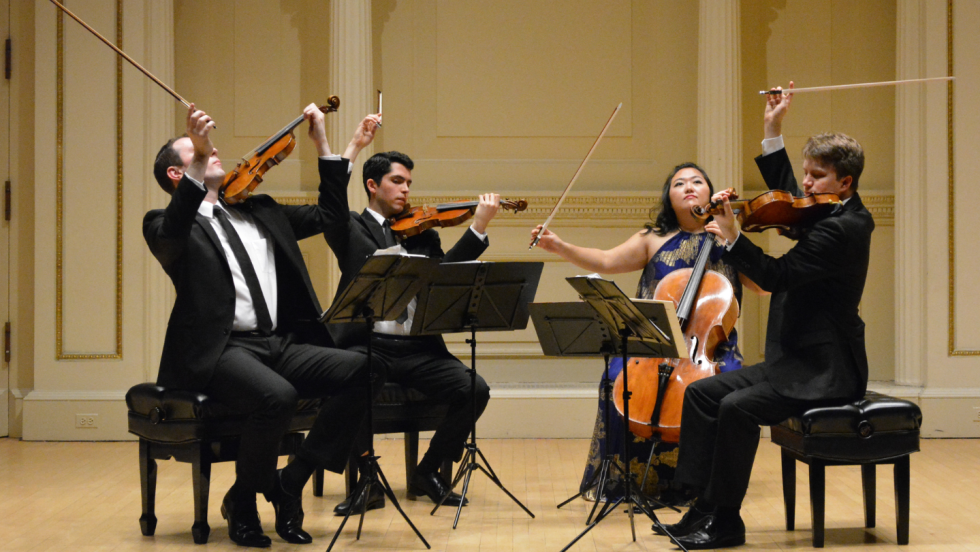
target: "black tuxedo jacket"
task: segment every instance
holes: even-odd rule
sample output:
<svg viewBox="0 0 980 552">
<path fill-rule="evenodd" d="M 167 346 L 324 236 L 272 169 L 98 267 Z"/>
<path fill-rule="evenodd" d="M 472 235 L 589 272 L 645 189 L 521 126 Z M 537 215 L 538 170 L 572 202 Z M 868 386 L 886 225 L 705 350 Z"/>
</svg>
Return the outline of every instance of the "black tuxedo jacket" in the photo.
<svg viewBox="0 0 980 552">
<path fill-rule="evenodd" d="M 371 214 L 366 211 L 359 214 L 349 210 L 347 191 L 350 176 L 348 172 L 349 160 L 342 159 L 337 161 L 320 161 L 321 181 L 325 183 L 321 191 L 325 198 L 326 219 L 324 237 L 338 259 L 341 277 L 335 298 L 344 290 L 363 265 L 368 257 L 386 245 L 382 228 Z M 458 262 L 476 260 L 488 246 L 488 241 L 480 240 L 472 231 L 466 231 L 448 253 L 443 252 L 438 232 L 432 228 L 401 242 L 408 252 L 440 259 L 446 262 Z M 366 344 L 369 334 L 363 324 L 330 324 L 330 332 L 338 346 L 344 348 Z"/>
<path fill-rule="evenodd" d="M 218 237 L 209 221 L 198 213 L 198 208 L 207 193 L 185 177 L 179 183 L 166 209 L 149 211 L 144 217 L 143 226 L 144 237 L 150 249 L 172 280 L 176 289 L 176 299 L 167 329 L 157 384 L 193 390 L 202 390 L 209 382 L 216 362 L 226 345 L 233 325 L 235 310 L 235 290 L 228 262 Z M 278 296 L 277 333 L 294 333 L 300 341 L 330 346 L 330 337 L 318 320 L 321 310 L 296 240 L 322 233 L 324 216 L 322 201 L 317 205 L 292 206 L 280 205 L 267 195 L 252 196 L 242 205 L 258 225 L 264 228 L 274 241 Z"/>
<path fill-rule="evenodd" d="M 777 392 L 787 397 L 805 400 L 839 400 L 860 398 L 866 391 L 868 368 L 864 337 L 865 327 L 858 310 L 868 272 L 871 237 L 875 224 L 856 192 L 841 209 L 814 225 L 789 252 L 778 258 L 770 257 L 743 236 L 724 257 L 741 272 L 772 294 L 769 313 L 764 364 L 768 378 Z M 802 195 L 784 149 L 769 155 L 757 157 L 756 161 L 769 188 L 786 190 L 797 196 Z"/>
</svg>

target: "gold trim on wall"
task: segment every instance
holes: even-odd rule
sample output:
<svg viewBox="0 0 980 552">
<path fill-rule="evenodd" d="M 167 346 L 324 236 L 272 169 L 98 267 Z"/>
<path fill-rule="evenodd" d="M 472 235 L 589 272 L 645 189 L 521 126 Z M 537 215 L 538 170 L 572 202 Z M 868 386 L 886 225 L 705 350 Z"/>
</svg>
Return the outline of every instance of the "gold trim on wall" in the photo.
<svg viewBox="0 0 980 552">
<path fill-rule="evenodd" d="M 122 58 L 117 56 L 116 63 L 116 98 L 118 106 L 116 120 L 117 130 L 116 135 L 117 161 L 116 252 L 116 351 L 112 353 L 77 353 L 65 354 L 63 350 L 63 221 L 64 209 L 63 192 L 64 158 L 63 142 L 64 136 L 64 22 L 63 13 L 59 10 L 57 16 L 57 96 L 56 119 L 57 123 L 56 136 L 56 192 L 57 196 L 56 231 L 56 360 L 122 360 L 122 245 L 123 180 L 122 141 L 123 117 L 121 108 L 123 99 L 122 82 Z M 116 45 L 121 48 L 123 23 L 122 0 L 116 0 Z"/>
<path fill-rule="evenodd" d="M 957 350 L 955 342 L 955 303 L 956 289 L 955 266 L 955 193 L 954 110 L 954 91 L 953 82 L 949 81 L 947 85 L 947 112 L 948 186 L 948 314 L 948 356 L 980 356 L 980 350 Z M 947 5 L 947 76 L 952 76 L 954 72 L 953 9 L 953 0 L 948 0 Z"/>
<path fill-rule="evenodd" d="M 554 220 L 560 222 L 590 221 L 589 227 L 600 228 L 641 228 L 644 223 L 651 221 L 650 210 L 659 204 L 659 197 L 650 195 L 612 195 L 597 194 L 567 197 Z M 544 222 L 558 199 L 558 194 L 515 195 L 513 199 L 526 199 L 529 208 L 519 213 L 501 210 L 492 223 L 493 227 L 525 227 L 529 229 Z M 895 219 L 894 194 L 862 194 L 862 200 L 878 225 L 893 226 Z M 418 206 L 472 200 L 470 196 L 412 196 L 412 204 Z M 303 205 L 316 203 L 316 194 L 278 194 L 273 194 L 275 201 L 285 205 Z"/>
<path fill-rule="evenodd" d="M 593 222 L 592 227 L 611 228 L 640 228 L 649 218 L 650 208 L 659 203 L 659 197 L 636 195 L 618 195 L 614 196 L 597 194 L 567 197 L 554 221 L 571 221 L 588 220 Z M 524 211 L 516 213 L 502 209 L 494 219 L 493 227 L 533 227 L 544 222 L 554 206 L 559 196 L 555 194 L 539 195 L 513 194 L 508 199 L 525 199 L 528 203 L 528 208 Z M 470 196 L 446 195 L 412 196 L 411 201 L 413 206 L 434 205 L 451 202 L 475 200 Z M 316 193 L 302 194 L 277 194 L 271 194 L 278 203 L 286 205 L 299 205 L 316 204 Z"/>
</svg>

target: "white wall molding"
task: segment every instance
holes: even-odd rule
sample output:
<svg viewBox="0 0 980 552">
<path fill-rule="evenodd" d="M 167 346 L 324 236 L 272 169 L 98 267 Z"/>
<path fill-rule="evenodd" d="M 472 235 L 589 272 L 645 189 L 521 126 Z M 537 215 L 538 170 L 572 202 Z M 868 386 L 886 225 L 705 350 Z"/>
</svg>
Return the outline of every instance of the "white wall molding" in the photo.
<svg viewBox="0 0 980 552">
<path fill-rule="evenodd" d="M 898 206 L 895 210 L 895 307 L 896 381 L 913 385 L 922 383 L 926 356 L 927 335 L 922 330 L 922 316 L 926 311 L 926 258 L 925 249 L 927 236 L 924 231 L 927 205 L 928 181 L 925 146 L 927 131 L 926 125 L 925 90 L 917 85 L 896 88 L 895 200 Z M 923 14 L 927 6 L 918 0 L 899 0 L 897 9 L 896 79 L 920 78 L 925 76 L 925 53 L 926 19 Z"/>
<path fill-rule="evenodd" d="M 32 390 L 23 396 L 24 402 L 64 402 L 87 401 L 114 401 L 125 400 L 126 390 L 79 391 L 67 390 Z"/>
<path fill-rule="evenodd" d="M 145 306 L 143 318 L 143 381 L 155 381 L 170 313 L 175 297 L 175 291 L 169 278 L 146 246 L 143 250 L 144 282 L 142 301 Z M 174 10 L 172 1 L 143 0 L 147 16 L 144 21 L 147 36 L 145 41 L 144 56 L 146 67 L 164 82 L 174 82 Z M 146 109 L 142 116 L 145 122 L 143 159 L 154 160 L 160 147 L 175 135 L 176 102 L 169 95 L 161 93 L 159 87 L 153 82 L 143 79 L 143 101 Z M 143 211 L 166 207 L 170 197 L 155 185 L 149 174 L 144 188 Z"/>
<path fill-rule="evenodd" d="M 698 111 L 698 162 L 713 178 L 715 182 L 734 187 L 741 193 L 743 171 L 742 167 L 741 68 L 740 15 L 739 0 L 701 0 L 699 4 Z"/>
</svg>

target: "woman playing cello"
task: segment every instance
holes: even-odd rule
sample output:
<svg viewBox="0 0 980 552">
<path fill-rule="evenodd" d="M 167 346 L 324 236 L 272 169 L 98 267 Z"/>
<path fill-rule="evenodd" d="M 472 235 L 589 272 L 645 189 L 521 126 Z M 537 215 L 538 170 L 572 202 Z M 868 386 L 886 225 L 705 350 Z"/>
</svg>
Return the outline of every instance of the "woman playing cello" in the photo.
<svg viewBox="0 0 980 552">
<path fill-rule="evenodd" d="M 706 221 L 692 215 L 692 207 L 707 204 L 713 193 L 713 186 L 702 168 L 693 163 L 684 163 L 674 168 L 664 184 L 660 208 L 650 215 L 654 220 L 621 244 L 609 250 L 581 247 L 564 241 L 548 229 L 541 234 L 538 246 L 584 269 L 605 274 L 623 273 L 643 269 L 636 294 L 639 299 L 652 299 L 659 281 L 674 270 L 692 267 L 703 245 L 712 236 L 704 231 Z M 662 502 L 683 502 L 683 498 L 667 496 L 677 457 L 677 444 L 656 442 L 637 437 L 631 448 L 633 458 L 627 459 L 630 470 L 637 482 L 643 477 L 647 461 L 653 446 L 653 468 L 640 489 L 649 496 L 659 496 Z M 595 489 L 586 490 L 607 451 L 622 451 L 623 419 L 619 416 L 611 416 L 610 427 L 603 427 L 604 399 L 600 393 L 599 409 L 588 460 L 581 485 L 587 499 L 594 499 Z M 723 372 L 740 368 L 742 359 L 737 346 L 737 335 L 733 329 L 727 341 L 716 347 L 715 360 Z M 707 268 L 722 274 L 731 282 L 739 302 L 743 283 L 756 290 L 754 284 L 739 277 L 735 269 L 719 260 L 724 249 L 719 247 L 712 252 Z M 621 358 L 612 358 L 610 365 L 610 378 L 615 378 L 622 370 Z M 532 231 L 532 239 L 538 236 L 540 226 Z M 618 459 L 622 468 L 624 459 Z M 601 498 L 612 499 L 617 497 L 607 496 Z"/>
</svg>

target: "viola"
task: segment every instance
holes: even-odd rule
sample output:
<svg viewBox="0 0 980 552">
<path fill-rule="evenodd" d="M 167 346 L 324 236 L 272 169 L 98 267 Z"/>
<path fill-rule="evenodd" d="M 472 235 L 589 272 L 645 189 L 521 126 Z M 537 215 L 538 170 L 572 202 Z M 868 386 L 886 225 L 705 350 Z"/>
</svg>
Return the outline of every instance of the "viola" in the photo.
<svg viewBox="0 0 980 552">
<path fill-rule="evenodd" d="M 390 227 L 393 233 L 403 239 L 417 235 L 430 228 L 437 227 L 451 227 L 460 224 L 473 216 L 480 201 L 466 201 L 440 204 L 434 207 L 414 207 L 408 206 L 402 213 L 391 218 Z M 527 209 L 527 202 L 523 200 L 512 201 L 502 199 L 499 204 L 505 209 L 517 212 Z"/>
<path fill-rule="evenodd" d="M 293 131 L 305 118 L 301 115 L 254 150 L 250 157 L 242 159 L 235 168 L 227 173 L 219 190 L 219 197 L 226 203 L 231 206 L 247 199 L 258 184 L 262 182 L 264 174 L 273 167 L 279 164 L 289 155 L 296 145 L 296 139 Z M 327 104 L 319 107 L 320 111 L 324 113 L 336 112 L 341 102 L 337 96 L 329 96 Z"/>
<path fill-rule="evenodd" d="M 666 359 L 660 358 L 628 359 L 628 386 L 631 395 L 629 427 L 634 434 L 646 438 L 656 436 L 662 442 L 678 443 L 684 394 L 688 385 L 696 381 L 719 373 L 714 359 L 716 347 L 726 341 L 739 316 L 739 308 L 731 282 L 720 273 L 705 269 L 715 240 L 709 235 L 693 267 L 673 271 L 659 282 L 653 299 L 674 302 L 685 341 L 690 352 L 690 359 Z M 624 409 L 622 399 L 623 377 L 621 372 L 614 383 L 613 401 L 622 417 Z"/>
<path fill-rule="evenodd" d="M 782 234 L 788 233 L 795 234 L 801 229 L 811 226 L 832 213 L 841 206 L 842 202 L 837 195 L 829 193 L 819 193 L 797 198 L 784 190 L 770 190 L 750 200 L 729 201 L 743 231 L 752 232 L 760 232 L 774 227 Z M 722 202 L 710 202 L 704 206 L 695 206 L 690 210 L 694 216 L 702 220 L 724 212 Z M 733 193 L 732 198 L 737 198 L 733 190 L 729 189 Z"/>
</svg>

